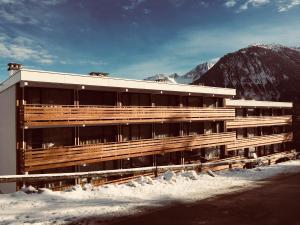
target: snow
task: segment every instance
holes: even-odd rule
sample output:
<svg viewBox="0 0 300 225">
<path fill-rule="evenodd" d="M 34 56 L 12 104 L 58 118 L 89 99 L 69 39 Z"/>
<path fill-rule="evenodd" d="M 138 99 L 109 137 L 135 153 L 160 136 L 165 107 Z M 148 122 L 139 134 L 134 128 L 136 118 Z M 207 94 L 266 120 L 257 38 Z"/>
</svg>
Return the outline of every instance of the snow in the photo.
<svg viewBox="0 0 300 225">
<path fill-rule="evenodd" d="M 181 75 L 179 75 L 176 73 L 168 75 L 164 74 L 156 74 L 156 75 L 145 78 L 144 80 L 148 80 L 155 81 L 160 80 L 168 83 L 183 84 L 190 84 L 194 81 L 197 80 L 203 75 L 217 63 L 220 58 L 215 58 L 205 62 L 204 62 L 198 65 L 190 71 L 185 74 Z"/>
<path fill-rule="evenodd" d="M 255 43 L 248 46 L 249 47 L 258 47 L 262 48 L 276 51 L 281 51 L 284 47 L 285 49 L 285 46 L 278 44 L 267 44 Z"/>
<path fill-rule="evenodd" d="M 4 194 L 0 195 L 0 225 L 27 224 L 44 225 L 51 224 L 65 224 L 78 218 L 93 216 L 113 216 L 134 213 L 146 206 L 152 206 L 152 207 L 165 205 L 175 200 L 179 200 L 188 202 L 202 199 L 250 187 L 257 184 L 259 180 L 265 179 L 279 174 L 288 173 L 300 173 L 300 159 L 270 166 L 257 168 L 249 170 L 243 169 L 238 169 L 227 171 L 214 172 L 214 177 L 204 173 L 197 174 L 195 171 L 182 171 L 176 174 L 170 171 L 166 172 L 155 179 L 143 176 L 126 184 L 118 185 L 113 184 L 96 187 L 89 184 L 82 187 L 75 186 L 64 192 L 54 192 L 48 189 L 40 189 L 35 194 L 35 189 L 31 187 L 27 188 L 31 194 L 27 194 L 21 191 L 10 194 Z"/>
</svg>

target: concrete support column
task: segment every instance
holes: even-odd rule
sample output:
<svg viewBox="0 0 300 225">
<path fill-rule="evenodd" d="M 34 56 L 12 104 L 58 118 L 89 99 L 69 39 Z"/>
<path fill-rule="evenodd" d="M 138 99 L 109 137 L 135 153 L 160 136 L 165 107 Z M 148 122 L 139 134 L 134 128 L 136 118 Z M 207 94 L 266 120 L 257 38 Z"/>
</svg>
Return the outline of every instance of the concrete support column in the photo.
<svg viewBox="0 0 300 225">
<path fill-rule="evenodd" d="M 150 97 L 151 102 L 151 106 L 154 107 L 155 105 L 155 99 L 153 94 L 151 94 Z"/>
<path fill-rule="evenodd" d="M 152 94 L 150 94 L 150 103 L 152 107 L 155 107 L 155 102 L 154 95 Z M 152 123 L 152 127 L 151 129 L 152 135 L 152 139 L 154 139 L 156 135 L 155 132 L 155 123 Z M 156 155 L 152 155 L 152 165 L 155 166 L 157 165 L 157 155 L 155 154 Z"/>
<path fill-rule="evenodd" d="M 179 96 L 179 107 L 183 107 L 183 97 L 181 96 Z"/>
<path fill-rule="evenodd" d="M 20 166 L 19 164 L 18 167 L 19 171 L 16 172 L 19 172 L 21 174 L 26 174 L 25 169 L 25 154 L 27 145 L 25 137 L 25 128 L 23 127 L 21 128 L 19 120 L 17 122 L 17 129 L 19 129 L 18 136 L 19 136 L 19 140 L 17 143 L 18 154 Z M 24 105 L 26 105 L 25 94 L 25 87 L 20 87 L 21 90 L 17 93 L 19 93 L 19 98 L 17 101 L 16 105 L 20 107 Z M 17 115 L 18 118 L 19 114 L 19 112 Z"/>
<path fill-rule="evenodd" d="M 117 100 L 116 105 L 117 107 L 121 107 L 122 105 L 122 93 L 121 92 L 117 92 Z"/>
</svg>

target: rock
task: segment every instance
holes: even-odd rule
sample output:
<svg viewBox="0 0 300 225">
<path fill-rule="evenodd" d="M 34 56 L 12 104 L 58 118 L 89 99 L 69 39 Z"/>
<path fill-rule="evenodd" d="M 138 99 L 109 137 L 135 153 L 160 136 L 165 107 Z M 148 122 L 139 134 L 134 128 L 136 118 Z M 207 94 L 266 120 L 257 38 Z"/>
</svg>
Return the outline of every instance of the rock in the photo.
<svg viewBox="0 0 300 225">
<path fill-rule="evenodd" d="M 22 189 L 21 190 L 25 193 L 27 194 L 38 193 L 38 190 L 32 186 L 31 185 L 29 186 L 22 187 Z"/>
<path fill-rule="evenodd" d="M 153 181 L 151 177 L 148 176 L 144 177 L 146 176 L 141 176 L 135 181 L 142 185 L 149 184 L 153 184 Z"/>
<path fill-rule="evenodd" d="M 87 191 L 93 191 L 94 190 L 94 186 L 92 184 L 88 183 L 84 185 L 82 189 L 82 190 Z"/>
<path fill-rule="evenodd" d="M 207 174 L 213 177 L 215 177 L 216 176 L 214 172 L 210 170 L 209 171 L 208 169 Z"/>
<path fill-rule="evenodd" d="M 133 187 L 137 187 L 141 185 L 137 182 L 132 180 L 133 181 L 131 181 L 128 183 L 127 184 L 128 186 Z"/>
<path fill-rule="evenodd" d="M 176 176 L 175 172 L 171 171 L 168 171 L 163 174 L 163 179 L 169 182 L 176 182 Z"/>
<path fill-rule="evenodd" d="M 39 188 L 38 191 L 39 195 L 40 194 L 52 193 L 53 191 L 47 188 Z"/>
<path fill-rule="evenodd" d="M 197 174 L 194 170 L 192 171 L 188 171 L 182 172 L 181 176 L 186 177 L 192 180 L 197 180 L 198 178 Z"/>
</svg>

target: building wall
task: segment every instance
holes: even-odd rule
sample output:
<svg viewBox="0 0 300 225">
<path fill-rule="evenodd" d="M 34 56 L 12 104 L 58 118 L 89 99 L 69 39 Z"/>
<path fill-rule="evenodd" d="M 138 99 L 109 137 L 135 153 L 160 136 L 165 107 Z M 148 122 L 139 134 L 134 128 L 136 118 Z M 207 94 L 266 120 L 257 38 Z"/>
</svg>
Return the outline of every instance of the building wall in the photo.
<svg viewBox="0 0 300 225">
<path fill-rule="evenodd" d="M 16 174 L 16 85 L 14 85 L 4 91 L 0 93 L 0 105 L 1 103 L 0 112 L 0 175 L 12 175 Z M 12 192 L 16 190 L 16 183 L 9 183 L 7 184 L 0 184 L 0 192 L 5 193 Z"/>
</svg>

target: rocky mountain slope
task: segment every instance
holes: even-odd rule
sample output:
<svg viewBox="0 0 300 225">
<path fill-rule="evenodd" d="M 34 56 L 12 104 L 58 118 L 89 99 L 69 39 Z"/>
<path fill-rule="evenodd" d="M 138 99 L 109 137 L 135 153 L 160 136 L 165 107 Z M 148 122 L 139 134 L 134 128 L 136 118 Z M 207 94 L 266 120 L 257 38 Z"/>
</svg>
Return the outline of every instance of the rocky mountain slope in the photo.
<svg viewBox="0 0 300 225">
<path fill-rule="evenodd" d="M 237 98 L 264 100 L 292 100 L 300 103 L 300 53 L 299 48 L 290 48 L 279 45 L 254 45 L 241 49 L 233 53 L 228 54 L 221 58 L 214 66 L 192 84 L 197 84 L 201 83 L 205 85 L 235 88 L 237 89 Z"/>
</svg>

